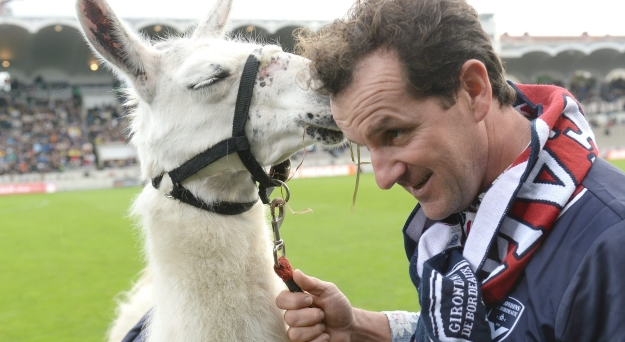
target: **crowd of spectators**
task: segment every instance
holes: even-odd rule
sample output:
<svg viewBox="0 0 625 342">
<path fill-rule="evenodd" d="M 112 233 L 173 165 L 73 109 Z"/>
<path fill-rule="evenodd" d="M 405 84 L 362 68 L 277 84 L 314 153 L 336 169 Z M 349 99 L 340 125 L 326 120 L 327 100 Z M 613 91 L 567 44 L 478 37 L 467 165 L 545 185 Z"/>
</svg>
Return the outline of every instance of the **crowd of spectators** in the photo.
<svg viewBox="0 0 625 342">
<path fill-rule="evenodd" d="M 128 143 L 127 120 L 118 106 L 107 106 L 84 109 L 79 88 L 63 84 L 49 84 L 38 80 L 32 84 L 28 85 L 13 83 L 10 91 L 0 90 L 0 175 L 11 174 L 54 172 L 76 169 L 91 169 L 96 167 L 97 161 L 95 149 L 98 144 L 116 142 Z M 609 102 L 625 97 L 625 79 L 618 78 L 597 88 L 593 82 L 580 77 L 575 79 L 570 89 L 575 96 L 583 102 L 593 97 Z M 105 167 L 121 167 L 136 164 L 135 159 L 99 163 Z M 334 149 L 327 151 L 335 157 L 342 153 L 344 149 Z M 553 80 L 538 79 L 537 83 L 557 83 Z M 50 96 L 61 93 L 66 96 Z M 609 134 L 609 126 L 605 134 Z M 596 95 L 593 89 L 597 89 Z"/>
<path fill-rule="evenodd" d="M 625 79 L 621 78 L 618 78 L 613 80 L 608 83 L 605 83 L 601 85 L 600 93 L 600 97 L 605 101 L 611 102 L 623 97 L 625 97 Z"/>
<path fill-rule="evenodd" d="M 62 85 L 48 84 L 40 81 L 30 85 L 13 84 L 10 92 L 0 91 L 0 175 L 51 172 L 62 172 L 66 170 L 95 168 L 97 160 L 94 149 L 98 144 L 117 141 L 125 142 L 127 138 L 127 119 L 121 114 L 119 109 L 111 106 L 101 108 L 83 109 L 79 88 Z M 134 163 L 134 160 L 121 161 L 121 164 Z M 67 96 L 50 96 L 64 92 Z M 116 166 L 123 166 L 116 162 Z"/>
<path fill-rule="evenodd" d="M 625 97 L 625 78 L 616 78 L 608 82 L 597 82 L 597 80 L 588 73 L 579 73 L 574 76 L 567 88 L 562 81 L 553 79 L 547 75 L 542 75 L 536 78 L 536 83 L 541 84 L 550 84 L 565 87 L 581 102 L 595 102 L 599 101 L 606 102 L 613 102 Z"/>
</svg>

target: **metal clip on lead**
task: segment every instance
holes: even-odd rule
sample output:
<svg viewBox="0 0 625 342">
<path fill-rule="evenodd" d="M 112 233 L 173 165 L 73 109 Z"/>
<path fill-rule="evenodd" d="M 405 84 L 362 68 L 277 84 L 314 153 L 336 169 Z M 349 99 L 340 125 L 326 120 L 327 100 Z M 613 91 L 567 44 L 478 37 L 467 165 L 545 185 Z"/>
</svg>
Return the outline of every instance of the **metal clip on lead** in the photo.
<svg viewBox="0 0 625 342">
<path fill-rule="evenodd" d="M 293 279 L 293 269 L 286 257 L 286 251 L 285 244 L 280 235 L 280 228 L 284 218 L 284 208 L 290 194 L 287 186 L 283 182 L 282 186 L 286 188 L 287 194 L 287 199 L 277 198 L 272 201 L 270 206 L 271 210 L 272 221 L 271 221 L 274 238 L 273 259 L 274 257 L 274 270 L 279 277 L 283 280 L 288 288 L 292 292 L 302 292 L 302 289 L 297 285 Z M 278 209 L 278 213 L 276 216 L 276 209 Z"/>
<path fill-rule="evenodd" d="M 281 266 L 278 261 L 280 257 L 286 257 L 286 251 L 284 242 L 281 238 L 280 233 L 280 227 L 284 219 L 285 214 L 284 210 L 284 206 L 286 202 L 281 198 L 275 198 L 271 203 L 271 211 L 272 221 L 271 221 L 274 239 L 274 246 L 273 251 L 274 263 L 275 267 L 281 268 Z M 276 217 L 276 209 L 278 209 L 278 214 Z"/>
</svg>

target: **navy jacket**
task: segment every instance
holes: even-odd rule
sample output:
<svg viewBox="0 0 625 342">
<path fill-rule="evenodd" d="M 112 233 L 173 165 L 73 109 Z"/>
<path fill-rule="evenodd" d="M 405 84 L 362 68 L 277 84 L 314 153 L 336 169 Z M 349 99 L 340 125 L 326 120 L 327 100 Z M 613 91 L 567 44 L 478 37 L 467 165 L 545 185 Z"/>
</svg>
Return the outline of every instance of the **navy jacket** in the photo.
<svg viewBox="0 0 625 342">
<path fill-rule="evenodd" d="M 552 229 L 529 262 L 516 285 L 504 300 L 490 308 L 488 316 L 493 341 L 521 342 L 542 341 L 592 342 L 611 341 L 625 341 L 625 174 L 608 162 L 598 158 L 582 183 L 585 193 L 560 216 Z M 414 243 L 406 243 L 409 260 L 414 252 Z"/>
<path fill-rule="evenodd" d="M 582 183 L 588 191 L 560 217 L 540 248 L 532 258 L 517 286 L 509 296 L 523 303 L 527 312 L 519 318 L 517 325 L 506 340 L 511 341 L 625 341 L 625 174 L 609 163 L 598 158 Z"/>
</svg>

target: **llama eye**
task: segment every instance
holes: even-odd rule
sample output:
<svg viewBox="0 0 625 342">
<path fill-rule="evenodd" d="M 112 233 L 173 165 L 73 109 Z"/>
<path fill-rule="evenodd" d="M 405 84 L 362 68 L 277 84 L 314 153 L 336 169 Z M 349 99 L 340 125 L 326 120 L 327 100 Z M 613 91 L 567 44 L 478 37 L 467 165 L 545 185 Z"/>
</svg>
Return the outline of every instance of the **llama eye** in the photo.
<svg viewBox="0 0 625 342">
<path fill-rule="evenodd" d="M 215 78 L 211 78 L 209 79 L 196 84 L 192 85 L 189 86 L 189 89 L 193 90 L 197 90 L 204 87 L 208 86 L 220 80 L 221 79 Z"/>
<path fill-rule="evenodd" d="M 228 72 L 225 71 L 218 74 L 213 75 L 208 79 L 202 81 L 196 84 L 189 85 L 188 88 L 191 90 L 196 90 L 209 86 L 218 82 L 224 79 L 229 76 Z"/>
</svg>

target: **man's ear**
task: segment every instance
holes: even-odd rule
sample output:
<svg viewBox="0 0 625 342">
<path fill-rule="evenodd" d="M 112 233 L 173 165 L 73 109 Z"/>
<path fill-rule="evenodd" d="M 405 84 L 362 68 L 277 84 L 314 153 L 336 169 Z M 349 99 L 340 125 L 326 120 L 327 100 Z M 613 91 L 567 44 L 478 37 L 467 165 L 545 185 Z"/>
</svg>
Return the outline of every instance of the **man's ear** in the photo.
<svg viewBox="0 0 625 342">
<path fill-rule="evenodd" d="M 154 81 L 153 77 L 157 62 L 158 52 L 148 44 L 144 42 L 117 17 L 105 0 L 77 0 L 76 4 L 77 14 L 83 33 L 89 44 L 97 55 L 118 74 L 126 77 L 134 86 L 140 97 L 149 102 L 153 96 L 154 86 Z"/>
<path fill-rule="evenodd" d="M 479 60 L 472 59 L 465 62 L 462 67 L 460 73 L 461 91 L 465 91 L 470 100 L 470 105 L 475 117 L 476 121 L 482 121 L 488 112 L 489 112 L 492 101 L 492 89 L 487 70 L 485 65 Z"/>
</svg>

